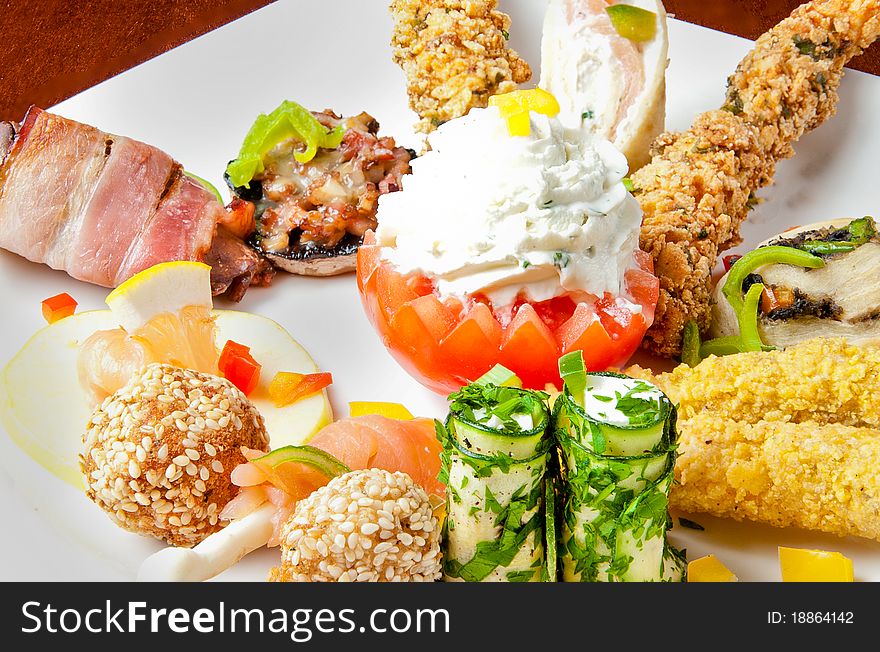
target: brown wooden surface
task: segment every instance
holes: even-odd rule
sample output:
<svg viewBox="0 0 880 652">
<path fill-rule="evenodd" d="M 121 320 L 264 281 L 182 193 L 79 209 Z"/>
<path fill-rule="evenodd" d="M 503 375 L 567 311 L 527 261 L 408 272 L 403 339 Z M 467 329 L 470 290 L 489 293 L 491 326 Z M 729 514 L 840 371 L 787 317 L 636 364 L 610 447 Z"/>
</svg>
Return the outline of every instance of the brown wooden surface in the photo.
<svg viewBox="0 0 880 652">
<path fill-rule="evenodd" d="M 271 2 L 267 0 L 13 0 L 0 3 L 0 119 L 19 119 L 29 104 L 49 106 L 107 78 Z M 667 10 L 679 18 L 754 39 L 800 4 L 798 0 L 665 0 Z M 880 74 L 880 46 L 876 45 L 853 63 L 853 67 Z M 377 10 L 383 9 L 388 0 L 360 0 L 377 3 Z"/>
</svg>

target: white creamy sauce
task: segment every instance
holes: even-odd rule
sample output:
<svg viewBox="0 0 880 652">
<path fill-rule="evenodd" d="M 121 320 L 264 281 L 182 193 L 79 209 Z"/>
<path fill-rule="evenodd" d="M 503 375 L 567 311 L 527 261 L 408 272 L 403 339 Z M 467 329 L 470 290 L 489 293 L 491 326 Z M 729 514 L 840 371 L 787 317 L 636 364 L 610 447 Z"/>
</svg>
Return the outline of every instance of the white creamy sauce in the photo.
<svg viewBox="0 0 880 652">
<path fill-rule="evenodd" d="M 659 405 L 663 397 L 662 391 L 650 384 L 633 378 L 620 378 L 612 376 L 589 375 L 583 401 L 584 410 L 590 416 L 595 419 L 614 426 L 627 426 L 631 423 L 629 416 L 617 408 L 617 394 L 623 396 L 638 386 L 645 389 L 633 393 L 633 397 L 649 400 Z M 610 397 L 611 401 L 605 401 L 595 398 L 598 396 Z"/>
<path fill-rule="evenodd" d="M 489 419 L 484 421 L 487 414 L 486 409 L 478 409 L 473 411 L 476 419 L 488 428 L 499 429 L 503 428 L 504 422 L 497 416 L 493 414 Z M 535 427 L 534 420 L 531 414 L 512 414 L 511 417 L 519 426 L 524 431 L 530 431 Z"/>
<path fill-rule="evenodd" d="M 498 108 L 472 109 L 468 115 L 446 123 L 429 137 L 432 150 L 412 161 L 413 174 L 403 177 L 403 191 L 384 195 L 379 200 L 377 242 L 382 248 L 382 256 L 403 273 L 418 272 L 431 276 L 442 299 L 453 297 L 461 299 L 479 293 L 487 296 L 497 310 L 512 304 L 520 292 L 530 301 L 543 301 L 568 292 L 583 291 L 599 297 L 606 293 L 623 296 L 625 270 L 634 267 L 633 252 L 637 247 L 642 210 L 621 182 L 628 171 L 626 159 L 610 142 L 592 137 L 583 129 L 565 129 L 557 119 L 531 112 L 531 135 L 512 137 Z"/>
<path fill-rule="evenodd" d="M 559 121 L 570 127 L 583 125 L 593 133 L 612 138 L 617 127 L 619 107 L 628 73 L 623 68 L 607 36 L 597 29 L 596 24 L 609 21 L 604 13 L 600 16 L 587 15 L 570 23 L 566 22 L 566 8 L 558 2 L 546 14 L 542 42 L 541 62 L 552 62 L 552 65 L 543 65 L 540 87 L 553 93 L 560 105 Z M 572 47 L 571 43 L 578 43 L 578 47 Z"/>
</svg>

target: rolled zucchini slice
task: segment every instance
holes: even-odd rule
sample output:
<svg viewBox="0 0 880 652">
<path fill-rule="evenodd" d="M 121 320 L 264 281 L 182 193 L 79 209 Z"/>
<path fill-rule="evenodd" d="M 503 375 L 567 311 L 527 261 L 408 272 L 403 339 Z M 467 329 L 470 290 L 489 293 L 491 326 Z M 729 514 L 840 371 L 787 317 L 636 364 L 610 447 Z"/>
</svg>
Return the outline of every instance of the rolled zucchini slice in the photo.
<svg viewBox="0 0 880 652">
<path fill-rule="evenodd" d="M 555 549 L 548 559 L 546 541 L 546 525 L 554 526 L 554 514 L 546 512 L 546 501 L 554 489 L 546 477 L 552 448 L 547 394 L 506 386 L 475 383 L 450 396 L 450 412 L 444 426 L 438 423 L 438 434 L 444 445 L 441 479 L 447 483 L 447 516 L 444 535 L 444 578 L 448 581 L 489 582 L 526 582 L 555 581 Z"/>
<path fill-rule="evenodd" d="M 668 496 L 673 480 L 676 434 L 676 409 L 664 393 L 652 384 L 615 373 L 582 373 L 564 376 L 565 386 L 554 407 L 553 430 L 560 451 L 562 495 L 561 534 L 558 557 L 564 581 L 681 581 L 684 577 L 684 558 L 667 541 L 667 532 L 671 525 L 668 509 Z"/>
</svg>

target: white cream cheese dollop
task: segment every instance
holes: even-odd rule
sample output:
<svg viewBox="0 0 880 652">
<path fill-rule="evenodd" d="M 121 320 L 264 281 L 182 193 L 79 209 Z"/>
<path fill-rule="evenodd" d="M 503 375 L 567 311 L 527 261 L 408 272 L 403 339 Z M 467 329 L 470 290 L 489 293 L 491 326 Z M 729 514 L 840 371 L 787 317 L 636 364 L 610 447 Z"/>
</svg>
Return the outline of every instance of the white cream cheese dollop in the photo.
<svg viewBox="0 0 880 652">
<path fill-rule="evenodd" d="M 625 271 L 633 266 L 642 214 L 639 204 L 621 182 L 627 172 L 627 160 L 610 142 L 594 138 L 584 130 L 566 129 L 558 120 L 532 111 L 530 136 L 511 136 L 498 107 L 471 110 L 466 116 L 445 123 L 430 136 L 431 150 L 413 161 L 411 174 L 403 178 L 403 190 L 379 197 L 377 244 L 382 247 L 382 256 L 402 273 L 417 272 L 432 276 L 441 299 L 486 294 L 497 310 L 511 305 L 521 292 L 531 301 L 543 301 L 568 292 L 583 291 L 601 297 L 606 292 L 622 297 Z"/>
</svg>

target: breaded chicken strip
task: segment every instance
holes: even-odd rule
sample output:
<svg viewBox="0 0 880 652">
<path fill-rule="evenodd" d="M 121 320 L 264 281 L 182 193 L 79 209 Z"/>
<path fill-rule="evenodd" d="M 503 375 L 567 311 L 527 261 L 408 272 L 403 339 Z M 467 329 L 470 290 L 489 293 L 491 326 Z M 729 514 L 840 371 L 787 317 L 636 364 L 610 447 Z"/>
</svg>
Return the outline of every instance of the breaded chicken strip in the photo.
<svg viewBox="0 0 880 652">
<path fill-rule="evenodd" d="M 880 348 L 851 346 L 841 339 L 814 339 L 782 351 L 746 353 L 706 359 L 693 369 L 683 364 L 671 372 L 657 375 L 635 366 L 626 373 L 656 383 L 679 407 L 679 447 L 671 505 L 682 510 L 761 522 L 781 527 L 794 526 L 842 535 L 855 535 L 880 540 L 880 393 Z"/>
<path fill-rule="evenodd" d="M 779 527 L 792 526 L 844 536 L 855 535 L 880 541 L 880 430 L 832 424 L 824 425 L 807 421 L 799 423 L 760 421 L 754 424 L 721 419 L 707 412 L 679 424 L 679 450 L 675 471 L 679 484 L 673 487 L 670 500 L 673 507 L 688 512 L 702 512 L 721 517 L 756 521 Z"/>
<path fill-rule="evenodd" d="M 880 428 L 880 348 L 851 346 L 842 338 L 816 338 L 784 350 L 744 353 L 720 357 L 711 356 L 693 368 L 681 364 L 670 372 L 657 375 L 639 367 L 630 367 L 625 373 L 652 382 L 665 392 L 678 407 L 681 421 L 707 412 L 720 420 L 736 420 L 755 424 L 760 420 L 799 423 L 808 421 Z"/>
<path fill-rule="evenodd" d="M 527 81 L 531 75 L 529 65 L 505 44 L 511 19 L 506 14 L 496 11 L 497 0 L 392 0 L 390 8 L 394 23 L 392 38 L 393 58 L 406 74 L 410 107 L 422 118 L 417 125 L 418 131 L 429 132 L 446 121 L 464 115 L 473 107 L 486 107 L 490 96 L 515 90 L 517 84 Z"/>
<path fill-rule="evenodd" d="M 641 235 L 641 248 L 651 254 L 662 286 L 654 324 L 643 342 L 646 349 L 667 357 L 679 355 L 684 324 L 694 319 L 704 333 L 709 326 L 711 274 L 720 252 L 740 243 L 739 227 L 747 214 L 755 191 L 771 182 L 777 161 L 793 155 L 792 143 L 833 114 L 844 65 L 880 36 L 880 0 L 815 0 L 796 9 L 791 16 L 760 37 L 728 82 L 727 100 L 723 109 L 699 115 L 691 129 L 681 134 L 662 134 L 652 148 L 652 162 L 632 175 L 635 193 L 645 213 Z"/>
</svg>

